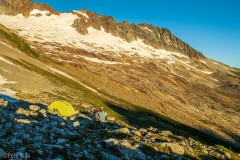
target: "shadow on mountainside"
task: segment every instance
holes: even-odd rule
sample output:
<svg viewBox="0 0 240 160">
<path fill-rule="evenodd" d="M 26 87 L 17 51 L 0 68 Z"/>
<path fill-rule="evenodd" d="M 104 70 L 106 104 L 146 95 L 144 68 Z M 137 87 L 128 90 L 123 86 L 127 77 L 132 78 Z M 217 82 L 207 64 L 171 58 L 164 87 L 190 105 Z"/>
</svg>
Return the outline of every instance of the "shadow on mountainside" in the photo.
<svg viewBox="0 0 240 160">
<path fill-rule="evenodd" d="M 164 130 L 169 130 L 176 134 L 181 135 L 186 137 L 190 137 L 199 141 L 207 145 L 211 145 L 213 146 L 218 145 L 222 145 L 238 153 L 240 148 L 231 144 L 231 143 L 212 135 L 208 134 L 203 130 L 199 130 L 183 124 L 179 122 L 173 120 L 163 115 L 159 114 L 147 109 L 143 108 L 139 106 L 132 106 L 135 108 L 127 109 L 125 107 L 117 104 L 113 104 L 109 102 L 105 102 L 106 105 L 117 113 L 125 116 L 127 121 L 131 123 L 136 124 L 140 127 L 142 127 L 146 128 L 150 126 L 151 126 Z"/>
<path fill-rule="evenodd" d="M 158 151 L 149 146 L 143 145 L 138 149 L 134 149 L 123 145 L 118 145 L 114 146 L 111 142 L 104 142 L 108 139 L 114 138 L 121 143 L 129 144 L 128 141 L 131 141 L 131 136 L 122 134 L 115 134 L 114 131 L 123 127 L 116 123 L 112 124 L 106 123 L 103 127 L 91 119 L 95 117 L 88 112 L 84 111 L 81 112 L 79 117 L 69 118 L 66 119 L 55 114 L 48 114 L 44 115 L 40 110 L 47 110 L 47 106 L 40 104 L 34 104 L 26 101 L 20 100 L 4 95 L 0 94 L 0 106 L 0 158 L 20 158 L 27 159 L 29 158 L 34 159 L 41 158 L 45 159 L 62 157 L 64 159 L 119 159 L 118 156 L 122 159 L 147 159 L 143 157 L 149 156 L 156 157 L 152 159 L 167 159 L 181 156 L 177 154 L 163 153 Z M 79 121 L 80 126 L 74 128 L 73 123 Z M 35 105 L 36 110 L 33 109 Z"/>
<path fill-rule="evenodd" d="M 107 122 L 100 124 L 95 121 L 93 112 L 85 110 L 69 118 L 62 117 L 54 111 L 47 110 L 47 106 L 40 104 L 34 104 L 26 101 L 18 100 L 8 96 L 0 94 L 0 160 L 3 153 L 6 157 L 6 153 L 15 154 L 24 154 L 32 159 L 42 158 L 43 159 L 53 159 L 57 158 L 64 159 L 129 159 L 137 160 L 158 159 L 197 159 L 210 159 L 219 156 L 224 156 L 224 152 L 215 147 L 210 148 L 206 146 L 211 151 L 204 154 L 195 152 L 199 149 L 192 146 L 201 146 L 202 144 L 194 140 L 173 134 L 169 131 L 165 130 L 170 128 L 177 133 L 181 133 L 180 129 L 159 121 L 159 119 L 153 115 L 136 111 L 131 111 L 124 109 L 119 106 L 108 103 L 106 103 L 110 108 L 126 117 L 128 122 L 115 118 L 114 122 L 110 122 L 111 115 L 107 116 Z M 188 153 L 187 147 L 191 147 L 192 154 Z M 235 152 L 230 155 L 235 157 Z M 201 152 L 207 150 L 200 150 Z M 155 128 L 148 126 L 154 126 Z"/>
</svg>

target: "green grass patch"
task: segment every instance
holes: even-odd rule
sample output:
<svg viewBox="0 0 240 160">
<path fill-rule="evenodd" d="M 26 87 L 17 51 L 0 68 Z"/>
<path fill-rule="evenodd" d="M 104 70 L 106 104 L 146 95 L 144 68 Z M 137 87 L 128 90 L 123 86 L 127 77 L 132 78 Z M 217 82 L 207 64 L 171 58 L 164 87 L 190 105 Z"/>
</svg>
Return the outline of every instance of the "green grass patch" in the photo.
<svg viewBox="0 0 240 160">
<path fill-rule="evenodd" d="M 0 35 L 4 36 L 4 37 L 20 50 L 25 53 L 32 57 L 37 58 L 39 58 L 39 54 L 34 51 L 26 42 L 19 38 L 16 34 L 12 33 L 8 33 L 3 30 L 0 29 Z"/>
</svg>

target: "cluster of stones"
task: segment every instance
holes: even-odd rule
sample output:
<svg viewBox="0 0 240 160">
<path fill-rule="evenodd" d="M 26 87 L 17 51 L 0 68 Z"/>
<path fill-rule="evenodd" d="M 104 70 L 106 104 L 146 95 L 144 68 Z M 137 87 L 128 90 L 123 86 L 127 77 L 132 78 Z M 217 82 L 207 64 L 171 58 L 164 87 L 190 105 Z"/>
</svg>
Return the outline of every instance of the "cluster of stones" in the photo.
<svg viewBox="0 0 240 160">
<path fill-rule="evenodd" d="M 0 158 L 12 158 L 6 156 L 20 155 L 30 156 L 24 158 L 53 159 L 93 159 L 108 159 L 113 160 L 124 159 L 129 160 L 136 159 L 140 160 L 161 159 L 195 159 L 200 157 L 223 159 L 232 159 L 232 155 L 215 147 L 205 145 L 192 139 L 174 135 L 169 131 L 160 130 L 156 128 L 150 127 L 146 129 L 132 126 L 111 116 L 107 116 L 107 122 L 99 124 L 95 122 L 94 114 L 90 111 L 82 111 L 71 118 L 61 117 L 58 112 L 49 110 L 45 107 L 41 107 L 37 105 L 29 104 L 18 102 L 11 103 L 0 99 Z"/>
</svg>

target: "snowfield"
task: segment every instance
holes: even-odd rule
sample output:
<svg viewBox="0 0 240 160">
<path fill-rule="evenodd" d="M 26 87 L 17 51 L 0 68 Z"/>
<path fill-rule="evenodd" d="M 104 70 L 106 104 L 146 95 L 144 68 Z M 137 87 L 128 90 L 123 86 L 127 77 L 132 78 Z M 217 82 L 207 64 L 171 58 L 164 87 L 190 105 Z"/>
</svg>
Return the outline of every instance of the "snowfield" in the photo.
<svg viewBox="0 0 240 160">
<path fill-rule="evenodd" d="M 52 42 L 59 43 L 66 46 L 74 47 L 86 50 L 91 52 L 98 53 L 102 51 L 110 51 L 116 53 L 117 55 L 126 54 L 129 56 L 137 55 L 144 58 L 164 59 L 168 61 L 168 64 L 173 64 L 178 59 L 174 57 L 174 55 L 180 57 L 188 58 L 188 57 L 180 53 L 169 52 L 165 50 L 161 49 L 155 49 L 151 46 L 147 45 L 140 39 L 129 43 L 122 39 L 105 32 L 105 29 L 101 26 L 101 30 L 97 30 L 92 27 L 88 27 L 88 35 L 82 35 L 77 32 L 76 29 L 71 26 L 76 18 L 81 18 L 77 15 L 80 14 L 87 18 L 90 18 L 87 14 L 82 11 L 73 11 L 73 13 L 62 13 L 58 16 L 53 14 L 47 17 L 48 11 L 41 11 L 34 9 L 30 14 L 31 16 L 26 18 L 21 15 L 14 16 L 0 15 L 0 22 L 8 27 L 18 31 L 20 36 L 24 37 L 30 41 L 35 41 L 39 43 Z M 87 59 L 91 61 L 96 62 L 96 59 Z M 38 14 L 43 14 L 39 17 L 34 15 Z M 149 29 L 145 27 L 144 30 Z M 45 44 L 43 47 L 47 47 Z"/>
<path fill-rule="evenodd" d="M 4 62 L 11 65 L 16 65 L 6 59 L 0 56 L 0 61 Z"/>
<path fill-rule="evenodd" d="M 7 88 L 6 88 L 1 87 L 5 84 L 15 84 L 18 82 L 12 81 L 6 81 L 8 80 L 0 75 L 0 94 L 11 96 L 13 96 L 11 97 L 15 96 L 16 92 L 12 90 Z"/>
</svg>

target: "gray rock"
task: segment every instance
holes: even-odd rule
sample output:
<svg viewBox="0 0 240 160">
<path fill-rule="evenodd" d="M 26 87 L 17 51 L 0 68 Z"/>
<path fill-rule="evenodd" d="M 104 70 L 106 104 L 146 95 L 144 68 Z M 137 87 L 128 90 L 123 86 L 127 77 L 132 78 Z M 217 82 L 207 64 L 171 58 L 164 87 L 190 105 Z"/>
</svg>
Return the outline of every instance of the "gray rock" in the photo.
<svg viewBox="0 0 240 160">
<path fill-rule="evenodd" d="M 77 116 L 75 115 L 74 115 L 70 117 L 70 120 L 73 121 L 75 120 Z"/>
<path fill-rule="evenodd" d="M 46 116 L 46 112 L 48 112 L 44 109 L 40 109 L 39 112 L 40 113 L 45 116 Z"/>
<path fill-rule="evenodd" d="M 165 160 L 169 160 L 170 159 L 168 155 L 161 155 L 161 159 Z"/>
<path fill-rule="evenodd" d="M 59 123 L 55 121 L 55 122 L 50 123 L 51 128 L 52 127 L 56 127 L 58 124 Z"/>
<path fill-rule="evenodd" d="M 88 154 L 85 158 L 88 160 L 96 160 L 97 158 L 92 154 Z"/>
<path fill-rule="evenodd" d="M 38 149 L 37 152 L 38 155 L 42 156 L 44 152 L 42 151 L 44 150 Z"/>
<path fill-rule="evenodd" d="M 144 160 L 146 159 L 146 155 L 142 153 L 144 152 L 140 151 L 142 150 L 136 149 L 135 150 L 124 147 L 117 147 L 117 151 L 122 155 L 123 159 L 130 160 L 135 159 L 140 160 Z"/>
<path fill-rule="evenodd" d="M 29 108 L 31 111 L 36 111 L 40 110 L 40 107 L 36 105 L 30 105 Z"/>
<path fill-rule="evenodd" d="M 31 121 L 28 119 L 16 119 L 14 120 L 18 123 L 25 124 L 31 124 Z"/>
<path fill-rule="evenodd" d="M 24 147 L 17 149 L 17 152 L 21 152 L 22 153 L 26 152 L 26 148 Z"/>
<path fill-rule="evenodd" d="M 90 139 L 85 139 L 84 142 L 86 144 L 88 144 L 92 142 Z"/>
<path fill-rule="evenodd" d="M 173 135 L 171 131 L 162 131 L 158 134 L 160 135 L 165 136 L 172 136 Z"/>
<path fill-rule="evenodd" d="M 38 115 L 38 113 L 32 111 L 28 114 L 33 117 L 39 116 Z"/>
<path fill-rule="evenodd" d="M 101 153 L 101 155 L 102 159 L 105 160 L 122 160 L 120 158 L 113 154 L 104 152 L 103 150 Z"/>
<path fill-rule="evenodd" d="M 7 135 L 6 134 L 6 130 L 4 129 L 0 129 L 0 137 L 3 136 Z"/>
<path fill-rule="evenodd" d="M 14 119 L 15 118 L 15 114 L 11 113 L 9 115 L 10 119 Z"/>
<path fill-rule="evenodd" d="M 23 108 L 19 108 L 15 113 L 17 115 L 24 115 L 29 116 L 30 111 Z"/>
<path fill-rule="evenodd" d="M 54 149 L 59 150 L 63 150 L 65 148 L 63 146 L 59 145 L 45 144 L 43 146 L 48 148 L 50 150 Z"/>
<path fill-rule="evenodd" d="M 1 100 L 0 103 L 0 107 L 7 107 L 9 103 L 7 101 Z"/>
<path fill-rule="evenodd" d="M 73 127 L 75 127 L 75 128 L 80 126 L 80 122 L 79 121 L 75 121 L 74 123 L 73 121 Z"/>
<path fill-rule="evenodd" d="M 66 142 L 66 140 L 64 139 L 58 139 L 56 144 L 60 145 L 61 144 L 65 144 Z"/>
<path fill-rule="evenodd" d="M 113 133 L 118 134 L 123 134 L 130 135 L 130 132 L 128 128 L 121 128 L 113 131 L 115 132 Z"/>
<path fill-rule="evenodd" d="M 118 140 L 114 138 L 109 138 L 111 139 L 104 140 L 104 142 L 106 146 L 106 147 L 110 148 L 118 145 L 119 143 L 119 141 Z"/>
<path fill-rule="evenodd" d="M 115 123 L 116 119 L 113 117 L 107 117 L 107 121 L 112 124 Z"/>
<path fill-rule="evenodd" d="M 227 152 L 224 152 L 224 155 L 226 159 L 231 159 L 231 155 Z"/>
<path fill-rule="evenodd" d="M 127 140 L 121 140 L 119 141 L 121 145 L 128 148 L 132 148 L 132 147 L 129 141 Z"/>
<path fill-rule="evenodd" d="M 133 130 L 132 133 L 136 136 L 141 137 L 142 136 L 140 132 L 138 131 Z"/>
<path fill-rule="evenodd" d="M 139 132 L 143 135 L 148 133 L 148 131 L 146 129 L 142 128 L 141 128 L 137 131 Z"/>
<path fill-rule="evenodd" d="M 154 128 L 151 126 L 148 128 L 147 129 L 148 131 L 156 133 L 157 132 L 159 132 L 159 129 L 158 128 Z"/>
<path fill-rule="evenodd" d="M 190 147 L 186 147 L 185 150 L 186 153 L 189 154 L 194 154 L 194 150 Z"/>
<path fill-rule="evenodd" d="M 181 155 L 185 154 L 183 153 L 185 152 L 183 147 L 176 143 L 161 143 L 161 145 L 160 143 L 158 147 L 160 152 L 161 151 L 162 151 L 163 148 L 168 148 L 174 153 Z"/>
<path fill-rule="evenodd" d="M 51 119 L 58 122 L 59 123 L 63 123 L 63 119 L 61 117 L 57 116 L 51 116 Z"/>
<path fill-rule="evenodd" d="M 4 150 L 0 148 L 0 157 L 1 159 L 4 155 L 5 151 Z"/>
<path fill-rule="evenodd" d="M 35 142 L 41 142 L 43 140 L 43 136 L 36 136 L 34 139 Z"/>
<path fill-rule="evenodd" d="M 6 130 L 11 128 L 12 127 L 12 123 L 11 122 L 7 122 L 6 124 L 5 122 L 5 128 Z"/>
</svg>

